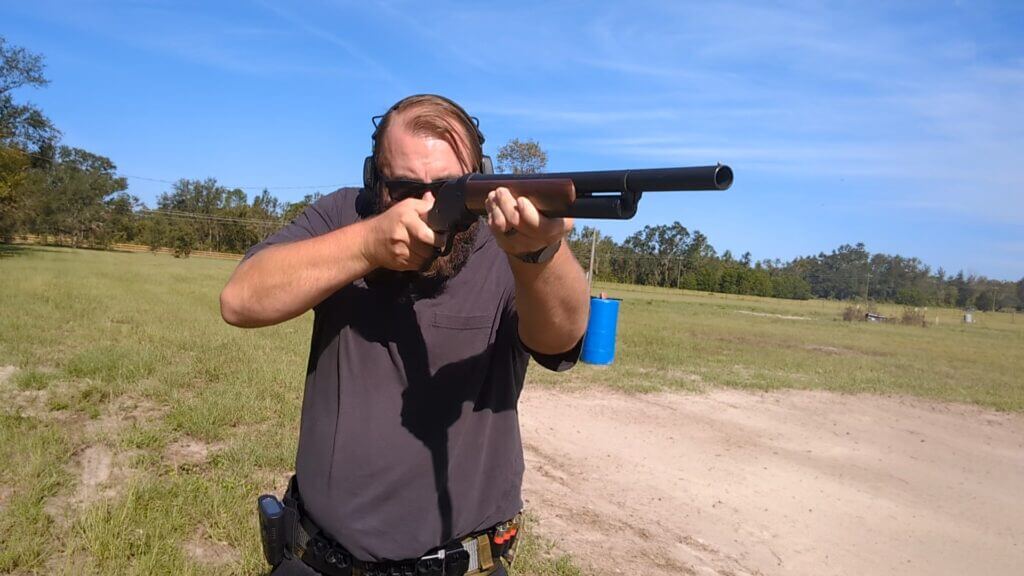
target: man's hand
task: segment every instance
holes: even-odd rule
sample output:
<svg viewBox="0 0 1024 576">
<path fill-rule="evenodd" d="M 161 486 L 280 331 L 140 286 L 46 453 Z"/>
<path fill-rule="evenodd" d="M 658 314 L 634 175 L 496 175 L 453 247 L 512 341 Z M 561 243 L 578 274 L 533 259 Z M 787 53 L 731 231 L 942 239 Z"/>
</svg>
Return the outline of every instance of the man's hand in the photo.
<svg viewBox="0 0 1024 576">
<path fill-rule="evenodd" d="M 523 197 L 515 198 L 507 188 L 499 187 L 488 195 L 485 204 L 488 215 L 488 223 L 499 245 L 507 254 L 516 285 L 516 306 L 519 313 L 518 331 L 521 341 L 532 350 L 545 354 L 559 354 L 572 348 L 580 339 L 586 326 L 589 302 L 588 287 L 582 270 L 566 244 L 562 244 L 553 257 L 542 265 L 523 262 L 513 256 L 536 252 L 563 239 L 573 225 L 572 218 L 549 218 L 541 215 L 531 201 Z"/>
<path fill-rule="evenodd" d="M 390 207 L 381 214 L 368 221 L 369 228 L 363 238 L 363 255 L 376 268 L 384 268 L 399 271 L 417 271 L 426 268 L 437 255 L 435 247 L 437 239 L 434 232 L 425 222 L 425 217 L 434 204 L 434 196 L 428 191 L 422 199 L 410 198 L 402 201 Z"/>
<path fill-rule="evenodd" d="M 485 205 L 488 215 L 487 221 L 500 247 L 508 254 L 519 255 L 538 251 L 564 238 L 573 226 L 573 220 L 569 218 L 548 218 L 540 214 L 530 200 L 524 197 L 515 198 L 507 188 L 499 187 L 488 195 Z"/>
</svg>

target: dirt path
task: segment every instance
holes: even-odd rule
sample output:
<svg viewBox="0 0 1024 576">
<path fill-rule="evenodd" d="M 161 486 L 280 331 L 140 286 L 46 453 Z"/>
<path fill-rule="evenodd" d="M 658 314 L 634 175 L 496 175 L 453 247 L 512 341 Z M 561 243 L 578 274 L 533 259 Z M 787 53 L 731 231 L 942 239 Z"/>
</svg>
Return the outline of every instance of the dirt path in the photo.
<svg viewBox="0 0 1024 576">
<path fill-rule="evenodd" d="M 822 392 L 750 393 L 722 390 L 703 395 L 669 395 L 629 396 L 608 392 L 565 393 L 533 388 L 524 393 L 520 413 L 527 460 L 525 496 L 541 533 L 556 541 L 560 550 L 571 553 L 587 574 L 790 574 L 929 574 L 1020 574 L 1024 565 L 1024 416 L 995 413 L 976 408 L 901 398 L 837 395 Z"/>
</svg>

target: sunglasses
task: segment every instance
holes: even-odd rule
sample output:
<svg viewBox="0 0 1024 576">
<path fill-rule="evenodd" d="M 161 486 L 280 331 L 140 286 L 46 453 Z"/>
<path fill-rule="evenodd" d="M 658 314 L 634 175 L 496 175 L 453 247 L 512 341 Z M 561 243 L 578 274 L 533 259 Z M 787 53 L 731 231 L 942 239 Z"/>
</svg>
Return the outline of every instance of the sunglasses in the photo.
<svg viewBox="0 0 1024 576">
<path fill-rule="evenodd" d="M 423 182 L 412 180 L 386 180 L 385 185 L 392 201 L 396 202 L 414 197 L 421 198 L 428 191 L 437 191 L 451 180 L 449 179 L 443 179 L 430 182 Z"/>
</svg>

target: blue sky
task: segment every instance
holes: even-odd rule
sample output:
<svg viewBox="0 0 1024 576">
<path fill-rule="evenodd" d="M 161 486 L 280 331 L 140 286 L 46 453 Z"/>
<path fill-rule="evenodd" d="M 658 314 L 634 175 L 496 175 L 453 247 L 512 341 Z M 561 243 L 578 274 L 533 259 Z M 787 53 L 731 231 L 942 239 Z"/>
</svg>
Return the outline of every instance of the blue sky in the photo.
<svg viewBox="0 0 1024 576">
<path fill-rule="evenodd" d="M 490 154 L 512 137 L 537 139 L 549 153 L 550 171 L 729 163 L 737 175 L 729 192 L 646 196 L 634 221 L 596 223 L 619 240 L 644 225 L 677 221 L 706 233 L 719 251 L 751 252 L 755 258 L 790 258 L 861 241 L 872 251 L 917 256 L 933 266 L 1015 280 L 1024 270 L 1024 3 L 962 2 L 531 2 L 295 1 L 291 2 L 37 1 L 0 4 L 0 35 L 45 56 L 50 86 L 17 94 L 41 106 L 63 131 L 65 143 L 110 156 L 124 175 L 167 180 L 213 176 L 227 186 L 267 186 L 283 200 L 358 182 L 369 144 L 370 118 L 410 93 L 435 92 L 451 96 L 480 118 Z M 130 191 L 149 203 L 169 185 L 133 177 Z"/>
</svg>

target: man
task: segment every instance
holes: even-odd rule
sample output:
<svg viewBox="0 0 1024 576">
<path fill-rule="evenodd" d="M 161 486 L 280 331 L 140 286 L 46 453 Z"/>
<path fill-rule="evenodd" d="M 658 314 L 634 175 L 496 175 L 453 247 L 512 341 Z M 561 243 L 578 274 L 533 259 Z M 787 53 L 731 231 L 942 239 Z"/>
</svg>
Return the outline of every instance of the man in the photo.
<svg viewBox="0 0 1024 576">
<path fill-rule="evenodd" d="M 455 235 L 449 255 L 437 257 L 442 240 L 423 221 L 442 182 L 483 168 L 482 136 L 471 118 L 456 103 L 435 95 L 416 95 L 400 101 L 383 116 L 373 136 L 373 157 L 367 160 L 366 188 L 358 195 L 340 190 L 319 200 L 292 223 L 249 251 L 221 294 L 221 313 L 228 323 L 246 328 L 273 325 L 314 309 L 315 317 L 302 413 L 295 477 L 286 498 L 292 520 L 286 557 L 273 574 L 447 574 L 505 574 L 498 556 L 508 548 L 510 522 L 521 509 L 522 451 L 516 410 L 529 356 L 550 369 L 567 369 L 577 360 L 589 303 L 585 275 L 562 239 L 572 226 L 571 219 L 545 218 L 524 198 L 516 199 L 503 187 L 488 194 L 486 219 Z"/>
</svg>

